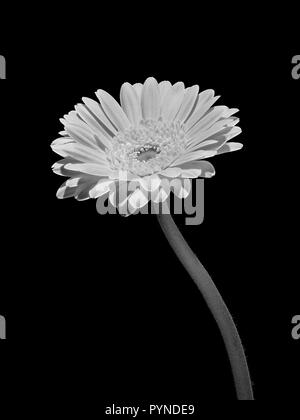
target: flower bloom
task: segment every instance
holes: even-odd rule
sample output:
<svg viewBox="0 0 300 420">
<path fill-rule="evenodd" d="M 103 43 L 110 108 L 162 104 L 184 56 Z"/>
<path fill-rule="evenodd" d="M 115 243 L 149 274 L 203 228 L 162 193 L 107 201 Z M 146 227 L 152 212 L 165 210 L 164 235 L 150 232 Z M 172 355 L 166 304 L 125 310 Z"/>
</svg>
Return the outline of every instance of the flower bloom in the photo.
<svg viewBox="0 0 300 420">
<path fill-rule="evenodd" d="M 96 95 L 100 102 L 87 98 L 82 98 L 83 102 L 61 120 L 65 130 L 58 133 L 62 136 L 51 143 L 52 150 L 64 158 L 54 164 L 52 168 L 55 173 L 69 178 L 57 191 L 57 198 L 74 197 L 78 200 L 108 196 L 111 203 L 118 208 L 129 206 L 132 211 L 144 206 L 150 199 L 157 203 L 164 201 L 172 190 L 179 198 L 184 198 L 189 194 L 191 187 L 190 178 L 211 177 L 216 173 L 212 164 L 204 159 L 220 154 L 241 149 L 243 144 L 227 141 L 240 134 L 241 129 L 235 125 L 240 121 L 234 115 L 239 109 L 214 105 L 220 96 L 215 96 L 213 89 L 200 92 L 197 85 L 186 88 L 182 82 L 178 82 L 173 85 L 168 81 L 158 82 L 150 76 L 144 84 L 138 83 L 134 84 L 124 83 L 120 91 L 120 105 L 113 97 L 103 90 L 97 90 Z M 137 184 L 134 190 L 129 190 L 120 200 L 117 192 L 121 185 L 133 181 Z"/>
</svg>

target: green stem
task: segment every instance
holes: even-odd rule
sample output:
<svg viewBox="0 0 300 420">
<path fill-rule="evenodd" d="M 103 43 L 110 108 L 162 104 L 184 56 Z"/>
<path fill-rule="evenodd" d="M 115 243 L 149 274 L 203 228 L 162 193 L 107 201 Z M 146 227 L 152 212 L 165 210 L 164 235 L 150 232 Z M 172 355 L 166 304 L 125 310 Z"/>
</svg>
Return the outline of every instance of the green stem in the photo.
<svg viewBox="0 0 300 420">
<path fill-rule="evenodd" d="M 216 287 L 209 275 L 189 246 L 181 234 L 170 214 L 159 214 L 158 219 L 161 227 L 171 247 L 198 287 L 204 298 L 216 321 L 223 337 L 230 361 L 234 379 L 238 400 L 254 400 L 250 377 L 246 359 L 242 344 L 236 327 L 228 309 Z"/>
</svg>

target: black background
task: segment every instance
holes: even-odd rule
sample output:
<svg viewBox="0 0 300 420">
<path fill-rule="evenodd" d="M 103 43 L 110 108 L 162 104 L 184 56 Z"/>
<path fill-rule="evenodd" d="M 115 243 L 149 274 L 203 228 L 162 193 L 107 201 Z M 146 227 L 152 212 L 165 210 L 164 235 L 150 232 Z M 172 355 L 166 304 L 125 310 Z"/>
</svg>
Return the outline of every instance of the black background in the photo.
<svg viewBox="0 0 300 420">
<path fill-rule="evenodd" d="M 5 126 L 2 186 L 3 190 L 3 274 L 1 282 L 0 313 L 7 319 L 7 340 L 1 342 L 7 362 L 8 391 L 16 386 L 52 403 L 62 400 L 68 405 L 84 403 L 101 411 L 108 403 L 168 402 L 201 404 L 208 400 L 235 401 L 235 393 L 225 349 L 217 327 L 198 290 L 170 249 L 154 215 L 138 215 L 126 218 L 116 215 L 98 215 L 94 201 L 57 200 L 54 194 L 64 179 L 52 173 L 50 167 L 58 158 L 48 146 L 62 128 L 58 120 L 85 96 L 91 97 L 100 87 L 117 97 L 122 82 L 142 82 L 149 76 L 173 82 L 182 81 L 188 86 L 199 83 L 201 90 L 212 88 L 222 96 L 218 103 L 239 108 L 243 133 L 237 138 L 245 145 L 241 151 L 212 158 L 216 171 L 216 177 L 205 181 L 205 213 L 203 225 L 185 226 L 184 216 L 173 216 L 183 234 L 216 283 L 236 322 L 246 349 L 256 400 L 291 400 L 299 397 L 299 343 L 291 338 L 291 318 L 299 312 L 298 244 L 297 197 L 300 81 L 291 79 L 292 57 L 300 53 L 291 21 L 283 35 L 279 22 L 252 21 L 229 32 L 230 20 L 220 30 L 212 21 L 210 30 L 203 26 L 204 17 L 194 22 L 184 17 L 181 24 L 179 11 L 167 20 L 150 15 L 145 19 L 124 20 L 122 25 L 109 22 L 104 26 L 105 17 L 90 31 L 68 20 L 64 26 L 51 21 L 52 29 L 41 33 L 44 24 L 39 22 L 32 32 L 20 30 L 18 38 L 8 35 L 11 45 L 0 51 L 7 58 L 7 80 L 0 82 L 2 115 Z"/>
</svg>

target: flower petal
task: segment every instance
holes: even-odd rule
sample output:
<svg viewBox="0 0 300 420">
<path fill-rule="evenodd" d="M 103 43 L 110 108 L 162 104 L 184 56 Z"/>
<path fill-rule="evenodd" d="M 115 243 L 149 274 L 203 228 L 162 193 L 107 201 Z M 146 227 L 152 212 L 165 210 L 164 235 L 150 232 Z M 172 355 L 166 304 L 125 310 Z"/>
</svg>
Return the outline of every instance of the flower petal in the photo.
<svg viewBox="0 0 300 420">
<path fill-rule="evenodd" d="M 76 111 L 77 110 L 72 110 L 74 111 L 70 111 L 68 114 L 64 115 L 64 118 L 60 119 L 60 120 L 63 125 L 70 124 L 78 125 L 84 128 L 90 129 L 90 128 L 84 120 L 80 117 Z"/>
<path fill-rule="evenodd" d="M 130 195 L 132 191 L 129 187 L 129 183 L 126 181 L 115 180 L 117 181 L 112 185 L 110 187 L 109 201 L 114 207 L 118 208 L 119 213 L 123 214 L 124 215 L 128 214 L 128 204 L 127 202 Z"/>
<path fill-rule="evenodd" d="M 105 137 L 104 143 L 101 144 L 102 147 L 99 149 L 99 145 L 96 140 L 94 135 L 89 131 L 85 130 L 78 126 L 69 124 L 67 125 L 66 126 L 66 130 L 69 135 L 79 143 L 83 145 L 92 149 L 96 149 L 100 153 L 104 153 L 100 150 L 104 150 L 104 146 L 111 148 L 111 145 L 107 139 Z"/>
<path fill-rule="evenodd" d="M 120 99 L 122 107 L 124 110 L 127 116 L 133 125 L 137 126 L 142 118 L 142 116 L 140 100 L 135 90 L 130 84 L 126 82 L 122 86 L 120 92 Z"/>
<path fill-rule="evenodd" d="M 96 96 L 98 97 L 106 115 L 117 128 L 118 130 L 123 131 L 130 127 L 130 123 L 126 115 L 121 107 L 115 99 L 105 91 L 100 89 L 96 92 Z"/>
<path fill-rule="evenodd" d="M 214 96 L 214 91 L 210 89 L 200 93 L 198 96 L 198 100 L 197 105 L 194 111 L 187 120 L 185 124 L 185 128 L 187 132 L 194 124 L 198 122 L 214 103 L 218 100 L 220 96 Z"/>
<path fill-rule="evenodd" d="M 78 175 L 79 176 L 84 175 L 80 172 L 76 173 L 72 171 L 69 171 L 65 169 L 65 165 L 69 163 L 79 163 L 79 161 L 70 157 L 66 157 L 66 158 L 60 160 L 56 162 L 52 165 L 52 168 L 53 172 L 59 175 L 63 176 L 74 177 Z"/>
<path fill-rule="evenodd" d="M 76 177 L 78 178 L 71 178 L 66 181 L 66 185 L 69 187 L 73 187 L 78 186 L 78 182 L 80 181 L 80 177 Z"/>
<path fill-rule="evenodd" d="M 197 178 L 202 175 L 201 174 L 202 171 L 200 169 L 196 169 L 190 168 L 192 169 L 182 170 L 181 173 L 181 177 L 184 178 Z"/>
<path fill-rule="evenodd" d="M 228 118 L 238 112 L 239 112 L 239 109 L 237 108 L 228 108 L 228 110 L 223 114 L 224 118 Z"/>
<path fill-rule="evenodd" d="M 135 210 L 143 207 L 148 203 L 149 199 L 149 194 L 144 194 L 141 189 L 136 189 L 129 197 L 128 201 L 129 203 L 129 209 L 131 206 L 132 210 Z"/>
<path fill-rule="evenodd" d="M 90 197 L 89 191 L 90 193 L 90 191 L 94 186 L 97 182 L 96 180 L 89 178 L 84 177 L 80 179 L 77 189 L 74 195 L 75 199 L 79 201 L 83 201 L 89 199 Z"/>
<path fill-rule="evenodd" d="M 241 133 L 242 131 L 243 130 L 239 127 L 233 127 L 226 136 L 226 141 L 227 141 L 235 137 Z"/>
<path fill-rule="evenodd" d="M 61 185 L 57 192 L 57 198 L 62 199 L 66 198 L 73 197 L 80 201 L 84 200 L 89 199 L 89 191 L 98 181 L 97 177 L 84 176 L 82 177 L 69 179 L 65 183 Z"/>
<path fill-rule="evenodd" d="M 59 199 L 61 199 L 73 197 L 76 192 L 77 188 L 78 187 L 67 187 L 66 182 L 62 184 L 57 191 L 56 196 Z"/>
<path fill-rule="evenodd" d="M 233 125 L 238 123 L 238 118 L 235 122 L 233 119 L 224 119 L 217 122 L 212 127 L 207 130 L 197 134 L 191 139 L 187 142 L 186 150 L 190 151 L 195 150 L 202 147 L 202 143 L 205 140 L 214 139 L 219 140 L 223 140 L 223 137 L 226 141 L 230 139 L 229 134 L 233 131 L 232 135 L 238 135 L 242 130 L 238 127 L 233 127 Z"/>
<path fill-rule="evenodd" d="M 65 128 L 70 135 L 77 141 L 80 143 L 90 146 L 94 145 L 99 152 L 99 147 L 102 151 L 106 149 L 104 148 L 111 149 L 112 147 L 111 138 L 106 135 L 103 135 L 102 131 L 96 130 L 90 130 L 88 126 L 84 127 L 73 124 L 66 124 Z"/>
<path fill-rule="evenodd" d="M 99 134 L 97 133 L 102 133 L 103 136 L 107 137 L 107 139 L 111 139 L 114 134 L 108 132 L 103 126 L 97 118 L 95 118 L 83 104 L 79 104 L 75 106 L 75 109 L 79 116 L 86 124 L 83 128 L 87 128 L 88 129 L 94 133 Z"/>
<path fill-rule="evenodd" d="M 174 84 L 171 89 L 168 90 L 162 102 L 161 109 L 161 115 L 164 120 L 171 121 L 174 119 L 181 105 L 184 95 L 185 90 L 184 88 L 184 84 L 181 82 L 177 82 L 179 83 Z"/>
<path fill-rule="evenodd" d="M 69 156 L 81 162 L 91 162 L 98 163 L 104 166 L 108 166 L 108 162 L 105 154 L 101 153 L 101 151 L 94 150 L 76 143 L 66 143 L 68 144 L 56 145 L 51 146 L 53 151 L 58 154 L 64 157 Z"/>
<path fill-rule="evenodd" d="M 180 164 L 191 161 L 195 160 L 202 159 L 209 157 L 211 157 L 217 154 L 217 151 L 215 150 L 207 150 L 209 151 L 204 150 L 200 150 L 198 151 L 186 153 L 179 157 L 170 165 L 171 167 L 180 165 Z"/>
<path fill-rule="evenodd" d="M 171 178 L 174 178 L 179 176 L 181 172 L 181 170 L 179 168 L 169 167 L 159 172 L 159 175 L 164 176 Z"/>
<path fill-rule="evenodd" d="M 76 144 L 76 142 L 73 138 L 69 137 L 61 137 L 52 141 L 51 146 L 59 146 L 71 143 L 72 144 Z"/>
<path fill-rule="evenodd" d="M 236 142 L 229 142 L 220 147 L 217 151 L 217 153 L 218 155 L 224 153 L 240 150 L 243 146 L 243 144 Z"/>
<path fill-rule="evenodd" d="M 93 136 L 93 135 L 99 131 L 98 128 L 95 128 L 85 121 L 82 118 L 76 111 L 72 111 L 72 113 L 75 113 L 70 117 L 69 115 L 64 117 L 66 118 L 64 119 L 60 119 L 60 122 L 66 127 L 68 126 L 77 127 Z M 87 110 L 85 114 L 88 114 Z M 107 132 L 106 135 L 107 137 Z"/>
<path fill-rule="evenodd" d="M 153 194 L 152 195 L 152 201 L 156 203 L 161 203 L 163 202 L 169 197 L 170 193 L 170 183 L 167 179 L 163 179 L 160 186 L 159 190 Z"/>
<path fill-rule="evenodd" d="M 98 123 L 111 137 L 117 134 L 117 127 L 113 126 L 111 122 L 107 117 L 101 108 L 100 104 L 97 102 L 89 98 L 83 97 L 82 99 L 87 109 L 93 117 Z"/>
<path fill-rule="evenodd" d="M 141 104 L 141 97 L 142 93 L 143 85 L 142 83 L 135 83 L 133 86 L 134 89 L 137 94 L 138 98 Z"/>
<path fill-rule="evenodd" d="M 197 99 L 198 94 L 199 90 L 199 86 L 195 85 L 186 89 L 184 95 L 181 106 L 176 117 L 177 121 L 183 122 L 187 119 L 194 106 Z"/>
<path fill-rule="evenodd" d="M 188 146 L 187 149 L 189 152 L 201 149 L 202 150 L 216 150 L 219 148 L 228 141 L 233 138 L 240 134 L 242 131 L 240 127 L 225 127 L 223 130 L 217 133 L 208 139 L 204 141 L 201 141 L 191 147 L 192 146 Z"/>
<path fill-rule="evenodd" d="M 176 196 L 181 199 L 183 198 L 185 199 L 189 194 L 191 190 L 191 183 L 189 179 L 183 179 L 185 180 L 179 179 L 178 178 L 171 181 L 171 188 Z"/>
<path fill-rule="evenodd" d="M 115 182 L 114 180 L 101 179 L 89 192 L 89 194 L 91 198 L 97 198 L 109 192 L 111 184 Z"/>
<path fill-rule="evenodd" d="M 161 106 L 163 102 L 165 97 L 169 91 L 172 87 L 172 84 L 168 81 L 161 81 L 158 86 L 160 95 L 160 104 Z"/>
<path fill-rule="evenodd" d="M 207 113 L 205 117 L 201 118 L 187 133 L 190 138 L 192 138 L 196 136 L 202 131 L 208 130 L 211 126 L 221 118 L 223 114 L 228 108 L 225 106 L 215 106 L 211 111 Z"/>
<path fill-rule="evenodd" d="M 199 160 L 201 161 L 190 161 L 179 165 L 182 171 L 181 176 L 184 178 L 188 177 L 187 178 L 191 177 L 192 178 L 200 176 L 203 177 L 210 177 L 214 175 L 215 174 L 215 170 L 213 166 L 210 162 L 203 160 Z M 189 176 L 192 175 L 196 175 L 197 173 L 197 176 Z"/>
<path fill-rule="evenodd" d="M 145 120 L 151 119 L 152 120 L 158 120 L 160 113 L 160 97 L 159 93 L 158 84 L 155 78 L 151 77 L 145 81 L 142 92 L 141 99 L 142 113 Z"/>
<path fill-rule="evenodd" d="M 139 178 L 137 180 L 141 186 L 145 191 L 149 191 L 152 192 L 158 189 L 161 183 L 161 181 L 160 177 L 156 174 L 153 175 Z"/>
<path fill-rule="evenodd" d="M 107 167 L 103 166 L 93 163 L 78 163 L 72 164 L 74 163 L 70 163 L 65 165 L 65 168 L 70 170 L 73 171 L 77 171 L 92 175 L 99 176 L 113 176 L 114 172 L 110 169 Z"/>
</svg>

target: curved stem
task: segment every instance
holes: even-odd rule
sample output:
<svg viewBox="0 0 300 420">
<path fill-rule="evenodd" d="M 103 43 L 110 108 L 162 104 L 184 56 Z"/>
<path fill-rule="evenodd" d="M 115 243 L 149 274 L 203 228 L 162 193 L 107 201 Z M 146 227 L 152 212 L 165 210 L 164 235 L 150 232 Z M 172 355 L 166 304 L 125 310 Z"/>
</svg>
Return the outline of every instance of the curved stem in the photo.
<svg viewBox="0 0 300 420">
<path fill-rule="evenodd" d="M 214 317 L 218 325 L 225 343 L 230 361 L 234 379 L 238 400 L 254 400 L 250 377 L 245 355 L 241 341 L 236 327 L 228 309 L 210 276 L 191 249 L 181 234 L 170 214 L 159 214 L 158 219 L 161 227 L 169 243 L 179 259 L 197 285 Z"/>
</svg>

